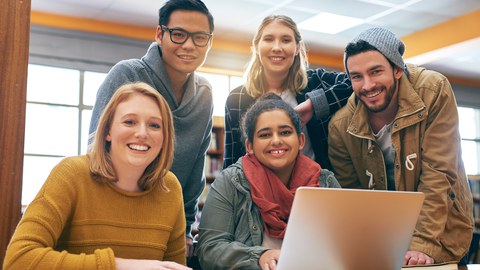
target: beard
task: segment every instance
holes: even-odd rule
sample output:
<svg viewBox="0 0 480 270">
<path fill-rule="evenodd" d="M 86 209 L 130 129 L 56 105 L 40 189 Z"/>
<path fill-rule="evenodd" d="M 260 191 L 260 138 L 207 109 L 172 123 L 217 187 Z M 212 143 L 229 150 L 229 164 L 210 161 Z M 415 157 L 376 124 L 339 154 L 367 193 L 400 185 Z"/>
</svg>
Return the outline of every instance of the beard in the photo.
<svg viewBox="0 0 480 270">
<path fill-rule="evenodd" d="M 388 89 L 384 86 L 371 89 L 371 91 L 375 91 L 380 90 L 385 91 L 386 95 L 384 102 L 380 104 L 376 105 L 371 105 L 366 102 L 361 98 L 359 98 L 361 102 L 365 105 L 370 112 L 377 113 L 384 111 L 390 104 L 391 101 L 395 93 L 397 87 L 398 81 L 394 76 L 393 78 L 393 83 Z"/>
</svg>

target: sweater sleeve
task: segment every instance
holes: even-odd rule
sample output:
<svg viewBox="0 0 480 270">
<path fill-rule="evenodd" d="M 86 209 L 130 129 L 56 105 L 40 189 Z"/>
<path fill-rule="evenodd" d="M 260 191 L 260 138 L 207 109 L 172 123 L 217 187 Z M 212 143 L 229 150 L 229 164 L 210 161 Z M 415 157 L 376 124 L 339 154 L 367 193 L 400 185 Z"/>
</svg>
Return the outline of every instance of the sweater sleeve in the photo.
<svg viewBox="0 0 480 270">
<path fill-rule="evenodd" d="M 112 249 L 108 248 L 95 250 L 94 254 L 73 254 L 66 251 L 57 251 L 55 248 L 61 235 L 68 225 L 68 220 L 75 208 L 75 201 L 76 199 L 75 188 L 71 183 L 75 182 L 75 171 L 79 169 L 72 164 L 67 160 L 63 160 L 60 164 L 55 167 L 34 200 L 28 207 L 13 236 L 7 250 L 4 262 L 4 269 L 115 269 L 114 255 Z"/>
<path fill-rule="evenodd" d="M 235 193 L 235 189 L 230 182 L 224 178 L 236 177 L 227 172 L 228 169 L 222 172 L 220 176 L 216 178 L 209 191 L 202 213 L 202 217 L 199 229 L 198 256 L 203 269 L 219 270 L 224 269 L 260 269 L 258 262 L 260 256 L 268 249 L 261 246 L 249 246 L 235 238 L 235 230 L 249 230 L 245 228 L 236 228 L 235 211 L 237 205 L 235 198 L 239 197 Z M 249 210 L 245 210 L 243 214 L 247 215 Z"/>
<path fill-rule="evenodd" d="M 307 98 L 311 99 L 314 109 L 315 116 L 319 120 L 332 115 L 347 103 L 348 98 L 353 92 L 351 85 L 351 82 L 346 72 L 330 72 L 320 68 L 318 69 L 308 70 L 307 74 L 308 78 L 308 84 L 307 88 L 312 90 L 305 94 Z"/>
</svg>

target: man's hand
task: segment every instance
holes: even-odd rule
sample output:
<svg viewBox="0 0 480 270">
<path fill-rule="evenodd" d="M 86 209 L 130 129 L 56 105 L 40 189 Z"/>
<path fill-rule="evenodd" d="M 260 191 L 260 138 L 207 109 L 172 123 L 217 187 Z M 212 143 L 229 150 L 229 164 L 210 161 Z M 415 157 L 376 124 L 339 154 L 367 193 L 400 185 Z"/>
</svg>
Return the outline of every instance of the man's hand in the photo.
<svg viewBox="0 0 480 270">
<path fill-rule="evenodd" d="M 415 251 L 407 251 L 407 252 L 404 258 L 402 265 L 406 266 L 409 265 L 427 265 L 432 264 L 434 263 L 434 259 L 427 255 L 421 252 Z"/>
<path fill-rule="evenodd" d="M 309 99 L 306 100 L 295 107 L 295 110 L 299 113 L 302 125 L 303 126 L 305 126 L 310 120 L 313 116 L 314 112 L 312 101 Z"/>
</svg>

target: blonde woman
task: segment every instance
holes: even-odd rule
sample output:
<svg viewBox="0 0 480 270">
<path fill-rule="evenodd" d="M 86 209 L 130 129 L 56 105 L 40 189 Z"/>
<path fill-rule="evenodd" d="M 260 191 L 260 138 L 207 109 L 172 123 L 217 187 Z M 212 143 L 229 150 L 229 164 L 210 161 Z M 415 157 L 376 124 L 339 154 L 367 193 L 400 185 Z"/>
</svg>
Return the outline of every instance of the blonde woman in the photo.
<svg viewBox="0 0 480 270">
<path fill-rule="evenodd" d="M 303 153 L 318 163 L 324 168 L 330 168 L 327 151 L 328 120 L 333 113 L 343 106 L 352 92 L 350 81 L 345 73 L 328 72 L 323 69 L 317 69 L 307 70 L 308 62 L 305 46 L 296 24 L 290 17 L 283 15 L 272 15 L 265 18 L 260 25 L 252 41 L 252 57 L 246 72 L 246 84 L 236 88 L 228 96 L 225 107 L 225 141 L 224 168 L 236 162 L 238 158 L 244 155 L 246 151 L 240 132 L 240 119 L 246 111 L 261 95 L 271 92 L 277 94 L 286 102 L 300 112 L 302 119 L 302 123 L 307 125 L 303 128 L 306 138 L 306 142 Z M 305 111 L 310 111 L 313 104 L 315 118 L 311 114 L 304 115 Z"/>
<path fill-rule="evenodd" d="M 101 115 L 93 147 L 88 155 L 65 158 L 54 168 L 34 200 L 27 209 L 14 234 L 8 247 L 3 269 L 133 269 L 191 269 L 185 266 L 185 218 L 180 184 L 174 174 L 169 171 L 172 162 L 174 143 L 174 133 L 172 115 L 167 103 L 157 91 L 145 83 L 124 84 L 117 90 Z"/>
</svg>

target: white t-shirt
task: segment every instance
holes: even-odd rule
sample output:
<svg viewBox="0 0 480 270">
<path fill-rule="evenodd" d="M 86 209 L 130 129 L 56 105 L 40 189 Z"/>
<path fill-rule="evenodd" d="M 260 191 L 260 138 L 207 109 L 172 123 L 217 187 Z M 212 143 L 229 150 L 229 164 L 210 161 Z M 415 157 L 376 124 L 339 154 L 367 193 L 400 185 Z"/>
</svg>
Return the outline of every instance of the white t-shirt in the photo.
<svg viewBox="0 0 480 270">
<path fill-rule="evenodd" d="M 374 132 L 374 136 L 382 151 L 384 159 L 387 177 L 387 190 L 395 190 L 394 170 L 394 166 L 395 158 L 396 153 L 391 141 L 392 127 L 393 122 L 385 126 L 376 134 Z"/>
</svg>

